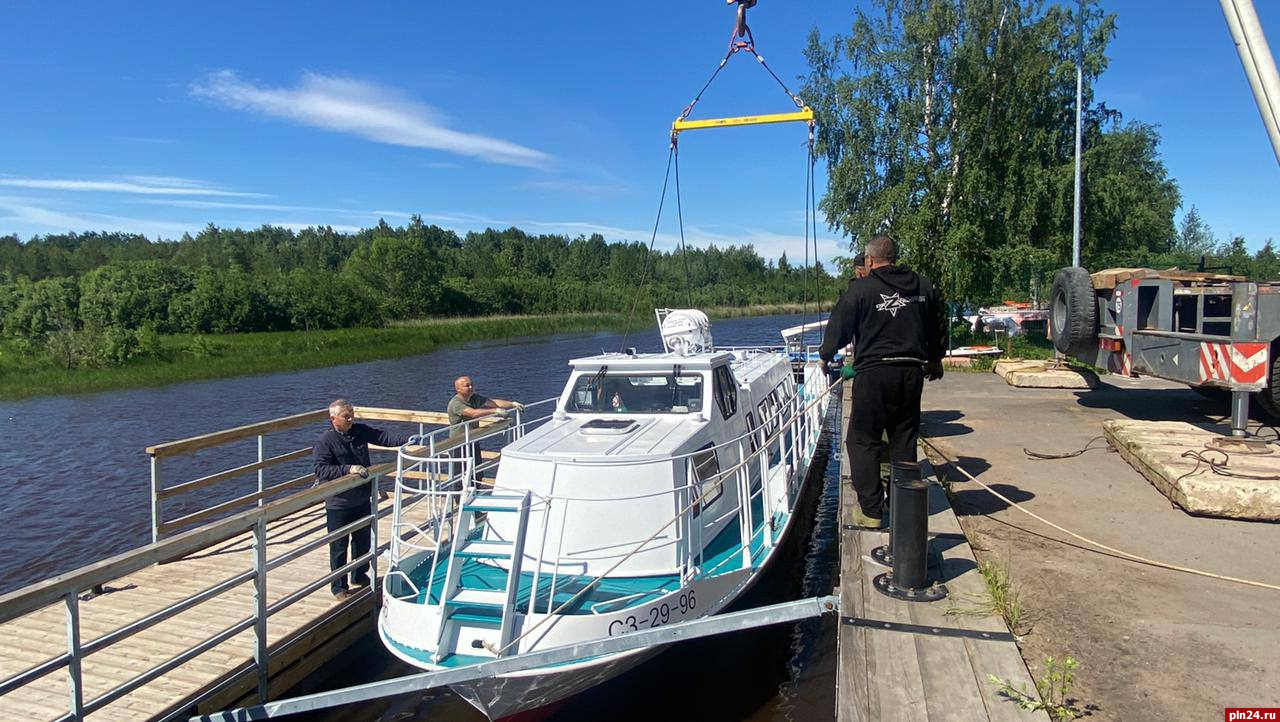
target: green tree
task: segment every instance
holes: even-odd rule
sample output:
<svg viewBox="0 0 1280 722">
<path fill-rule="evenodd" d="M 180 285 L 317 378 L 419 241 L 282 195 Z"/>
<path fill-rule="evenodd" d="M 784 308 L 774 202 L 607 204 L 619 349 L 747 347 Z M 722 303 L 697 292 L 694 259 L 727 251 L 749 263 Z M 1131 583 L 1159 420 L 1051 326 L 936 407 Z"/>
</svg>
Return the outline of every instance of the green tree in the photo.
<svg viewBox="0 0 1280 722">
<path fill-rule="evenodd" d="M 21 278 L 17 283 L 8 285 L 8 293 L 0 293 L 0 297 L 8 296 L 8 310 L 4 312 L 2 320 L 5 335 L 35 342 L 44 340 L 47 335 L 61 330 L 74 331 L 78 324 L 79 289 L 74 279 L 66 278 L 49 278 L 33 282 Z"/>
<path fill-rule="evenodd" d="M 807 53 L 811 68 L 804 94 L 818 116 L 818 148 L 827 160 L 829 183 L 820 205 L 829 223 L 851 237 L 855 251 L 873 234 L 887 231 L 901 243 L 905 259 L 929 275 L 948 293 L 981 301 L 1011 289 L 1023 290 L 1069 261 L 1071 248 L 1076 39 L 1074 10 L 1034 0 L 971 2 L 960 0 L 875 0 L 873 11 L 857 10 L 850 33 L 825 42 L 814 32 Z M 1158 137 L 1151 126 L 1121 123 L 1118 113 L 1093 101 L 1093 84 L 1106 67 L 1105 49 L 1115 30 L 1115 17 L 1101 13 L 1096 2 L 1085 2 L 1085 151 L 1084 246 L 1087 254 L 1107 252 L 1114 244 L 1165 248 L 1173 234 L 1172 217 L 1179 196 L 1156 153 Z"/>
<path fill-rule="evenodd" d="M 80 282 L 80 308 L 82 321 L 91 328 L 102 329 L 114 326 L 125 329 L 136 329 L 147 323 L 155 323 L 160 331 L 172 330 L 168 315 L 171 301 L 177 296 L 190 290 L 192 284 L 189 272 L 170 263 L 158 261 L 112 263 L 95 269 L 84 276 Z"/>
<path fill-rule="evenodd" d="M 1217 244 L 1216 240 L 1209 226 L 1202 219 L 1195 205 L 1192 205 L 1182 219 L 1172 251 L 1195 256 L 1211 253 Z"/>
</svg>

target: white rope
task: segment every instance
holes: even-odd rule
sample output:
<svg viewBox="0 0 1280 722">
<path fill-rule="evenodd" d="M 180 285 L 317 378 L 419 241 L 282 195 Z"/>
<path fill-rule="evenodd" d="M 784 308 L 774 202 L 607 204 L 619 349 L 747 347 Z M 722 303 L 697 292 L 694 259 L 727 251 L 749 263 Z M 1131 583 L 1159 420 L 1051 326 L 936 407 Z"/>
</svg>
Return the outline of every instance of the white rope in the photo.
<svg viewBox="0 0 1280 722">
<path fill-rule="evenodd" d="M 1276 591 L 1280 591 L 1280 586 L 1263 582 L 1222 575 L 1150 559 L 1103 544 L 1071 531 L 1021 506 L 987 485 L 959 466 L 958 462 L 951 459 L 926 437 L 920 436 L 920 442 L 931 449 L 951 466 L 956 469 L 968 479 L 1010 506 L 1045 524 L 1086 544 L 1135 562 L 1179 572 Z"/>
</svg>

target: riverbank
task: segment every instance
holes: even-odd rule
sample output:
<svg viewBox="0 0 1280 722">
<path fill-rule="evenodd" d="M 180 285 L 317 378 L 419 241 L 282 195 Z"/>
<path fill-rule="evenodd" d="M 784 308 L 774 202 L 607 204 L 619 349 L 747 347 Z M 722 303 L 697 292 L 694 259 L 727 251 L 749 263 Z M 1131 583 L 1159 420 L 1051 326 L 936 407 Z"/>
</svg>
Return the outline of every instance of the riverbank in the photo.
<svg viewBox="0 0 1280 722">
<path fill-rule="evenodd" d="M 628 326 L 624 313 L 582 313 L 533 316 L 417 319 L 402 321 L 386 327 L 215 335 L 161 335 L 157 352 L 152 356 L 132 359 L 120 366 L 61 368 L 51 355 L 25 352 L 10 343 L 0 344 L 0 400 L 157 386 L 182 382 L 309 369 L 422 354 L 450 344 L 554 334 L 623 329 Z M 771 304 L 706 309 L 712 319 L 799 313 L 806 309 L 800 304 Z M 650 328 L 653 318 L 647 314 L 631 321 L 630 329 Z M 806 310 L 814 312 L 812 303 Z"/>
</svg>

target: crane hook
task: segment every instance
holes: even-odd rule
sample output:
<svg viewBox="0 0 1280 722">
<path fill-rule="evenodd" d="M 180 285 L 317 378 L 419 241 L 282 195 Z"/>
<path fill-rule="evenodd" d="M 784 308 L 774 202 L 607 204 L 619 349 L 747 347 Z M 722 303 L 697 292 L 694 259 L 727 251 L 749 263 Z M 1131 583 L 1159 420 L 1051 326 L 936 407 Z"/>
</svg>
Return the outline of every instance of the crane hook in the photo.
<svg viewBox="0 0 1280 722">
<path fill-rule="evenodd" d="M 730 41 L 731 53 L 743 49 L 754 48 L 754 39 L 746 22 L 746 11 L 757 4 L 757 0 L 726 0 L 727 5 L 737 4 L 737 18 L 733 34 Z M 737 39 L 746 38 L 745 42 Z"/>
</svg>

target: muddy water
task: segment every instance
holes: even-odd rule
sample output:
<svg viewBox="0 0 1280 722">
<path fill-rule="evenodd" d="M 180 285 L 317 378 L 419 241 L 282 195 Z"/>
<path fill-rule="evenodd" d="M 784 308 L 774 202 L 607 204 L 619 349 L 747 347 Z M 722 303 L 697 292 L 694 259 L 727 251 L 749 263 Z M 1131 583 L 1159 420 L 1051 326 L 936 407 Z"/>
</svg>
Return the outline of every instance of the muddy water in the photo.
<svg viewBox="0 0 1280 722">
<path fill-rule="evenodd" d="M 179 384 L 165 387 L 0 403 L 0 426 L 6 438 L 0 449 L 0 462 L 8 475 L 8 492 L 0 496 L 0 535 L 7 553 L 0 557 L 0 594 L 149 542 L 151 522 L 147 446 L 317 408 L 342 395 L 358 405 L 442 410 L 452 394 L 451 380 L 462 373 L 473 375 L 479 393 L 529 402 L 557 395 L 567 376 L 567 359 L 621 348 L 622 335 L 610 332 L 505 340 L 466 345 L 409 358 L 254 377 Z M 673 713 L 702 719 L 765 720 L 822 720 L 834 717 L 835 620 L 827 618 L 684 644 L 561 708 L 554 719 L 657 719 Z M 834 457 L 814 470 L 810 528 L 799 529 L 792 559 L 780 559 L 750 602 L 760 604 L 830 593 L 838 560 L 835 549 L 839 461 Z M 481 719 L 469 706 L 445 690 L 340 711 L 334 719 L 388 720 Z M 314 682 L 334 688 L 416 672 L 385 654 L 375 636 L 362 641 Z M 256 441 L 250 440 L 185 458 L 162 469 L 170 484 L 257 460 Z M 778 344 L 780 329 L 803 322 L 799 315 L 717 321 L 713 329 L 717 345 Z M 246 477 L 165 505 L 165 519 L 250 491 L 257 485 Z M 307 446 L 325 427 L 319 425 L 268 438 L 267 457 Z M 633 332 L 626 343 L 647 351 L 661 347 L 655 329 Z M 276 483 L 307 472 L 307 462 L 271 470 L 267 483 Z"/>
</svg>

